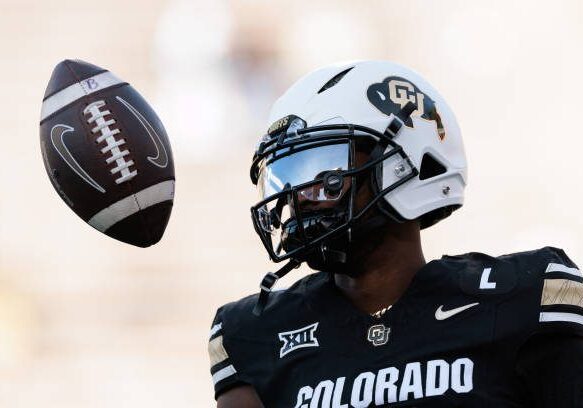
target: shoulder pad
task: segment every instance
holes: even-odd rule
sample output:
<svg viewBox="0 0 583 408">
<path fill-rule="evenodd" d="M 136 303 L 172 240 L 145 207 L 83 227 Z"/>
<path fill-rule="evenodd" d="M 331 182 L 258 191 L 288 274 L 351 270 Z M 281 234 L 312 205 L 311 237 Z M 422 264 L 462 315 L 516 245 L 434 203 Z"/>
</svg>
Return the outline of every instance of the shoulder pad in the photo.
<svg viewBox="0 0 583 408">
<path fill-rule="evenodd" d="M 536 250 L 509 254 L 495 257 L 480 253 L 472 253 L 456 256 L 444 256 L 441 261 L 449 271 L 458 271 L 459 286 L 463 292 L 491 305 L 496 311 L 496 337 L 507 339 L 521 343 L 537 333 L 546 332 L 564 333 L 583 336 L 583 276 L 578 268 L 560 248 L 546 247 Z"/>
<path fill-rule="evenodd" d="M 537 250 L 504 255 L 495 258 L 480 254 L 467 254 L 466 259 L 478 259 L 482 272 L 469 270 L 462 279 L 462 287 L 465 291 L 476 290 L 486 293 L 490 290 L 494 293 L 499 289 L 502 281 L 503 292 L 508 292 L 506 303 L 501 305 L 499 311 L 501 325 L 504 320 L 515 326 L 520 326 L 527 331 L 527 336 L 539 332 L 562 332 L 583 335 L 583 275 L 574 262 L 570 260 L 562 249 L 551 247 L 545 247 Z M 478 285 L 477 281 L 476 273 L 482 273 Z"/>
</svg>

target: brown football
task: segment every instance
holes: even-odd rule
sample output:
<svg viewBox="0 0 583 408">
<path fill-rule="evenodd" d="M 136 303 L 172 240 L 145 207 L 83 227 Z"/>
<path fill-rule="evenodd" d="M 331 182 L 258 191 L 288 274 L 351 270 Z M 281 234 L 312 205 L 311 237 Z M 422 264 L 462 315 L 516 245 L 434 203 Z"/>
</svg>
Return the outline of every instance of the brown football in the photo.
<svg viewBox="0 0 583 408">
<path fill-rule="evenodd" d="M 64 60 L 56 66 L 48 83 L 42 105 L 40 125 L 40 140 L 43 159 L 47 173 L 55 189 L 68 206 L 89 225 L 111 237 L 139 247 L 146 247 L 157 243 L 163 235 L 172 210 L 175 186 L 174 166 L 170 144 L 164 128 L 158 116 L 140 94 L 131 86 L 107 70 L 80 60 Z"/>
</svg>

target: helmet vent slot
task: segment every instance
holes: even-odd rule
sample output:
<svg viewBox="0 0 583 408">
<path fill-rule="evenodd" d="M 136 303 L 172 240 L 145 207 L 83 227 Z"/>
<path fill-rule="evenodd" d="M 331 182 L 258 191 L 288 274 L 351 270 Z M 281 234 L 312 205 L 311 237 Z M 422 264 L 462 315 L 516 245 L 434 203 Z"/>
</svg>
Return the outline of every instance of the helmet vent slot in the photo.
<svg viewBox="0 0 583 408">
<path fill-rule="evenodd" d="M 319 94 L 334 86 L 339 83 L 342 78 L 350 71 L 355 67 L 351 67 L 339 73 L 332 78 L 327 82 L 322 87 L 317 93 Z"/>
<path fill-rule="evenodd" d="M 437 176 L 446 172 L 447 170 L 445 166 L 439 162 L 431 155 L 429 153 L 425 153 L 422 159 L 419 177 L 421 181 L 423 180 Z"/>
</svg>

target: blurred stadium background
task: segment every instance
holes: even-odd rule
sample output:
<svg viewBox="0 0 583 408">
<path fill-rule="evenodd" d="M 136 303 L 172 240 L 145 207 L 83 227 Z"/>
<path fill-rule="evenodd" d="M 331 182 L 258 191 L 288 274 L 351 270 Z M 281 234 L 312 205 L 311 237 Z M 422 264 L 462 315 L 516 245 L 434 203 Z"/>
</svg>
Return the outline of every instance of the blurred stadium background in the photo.
<svg viewBox="0 0 583 408">
<path fill-rule="evenodd" d="M 98 2 L 0 0 L 0 113 L 2 158 L 0 168 L 3 191 L 0 200 L 0 407 L 206 407 L 214 405 L 206 351 L 208 330 L 217 306 L 255 291 L 262 276 L 271 267 L 251 225 L 248 208 L 257 198 L 247 175 L 254 140 L 265 130 L 267 113 L 273 100 L 299 76 L 319 66 L 338 60 L 378 58 L 395 60 L 422 72 L 447 98 L 460 120 L 471 168 L 466 205 L 454 217 L 424 233 L 427 259 L 474 250 L 499 254 L 551 244 L 565 248 L 576 261 L 583 262 L 583 185 L 581 113 L 583 88 L 583 2 L 576 0 L 546 2 L 529 0 L 505 1 L 422 0 L 348 1 L 102 0 Z M 42 165 L 38 139 L 38 121 L 42 96 L 54 64 L 65 58 L 80 58 L 107 68 L 133 84 L 157 110 L 171 137 L 177 168 L 177 188 L 174 212 L 162 243 L 145 250 L 124 245 L 97 233 L 78 219 L 53 191 Z M 298 278 L 293 273 L 284 285 Z"/>
</svg>

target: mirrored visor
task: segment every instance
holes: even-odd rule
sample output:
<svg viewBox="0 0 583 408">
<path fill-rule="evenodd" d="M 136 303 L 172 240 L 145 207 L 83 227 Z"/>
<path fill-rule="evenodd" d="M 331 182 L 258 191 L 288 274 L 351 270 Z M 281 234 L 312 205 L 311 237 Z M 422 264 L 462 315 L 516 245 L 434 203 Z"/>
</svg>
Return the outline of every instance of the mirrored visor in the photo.
<svg viewBox="0 0 583 408">
<path fill-rule="evenodd" d="M 304 150 L 279 158 L 267 157 L 261 166 L 257 186 L 262 200 L 287 188 L 292 187 L 318 179 L 332 171 L 344 171 L 349 169 L 349 142 L 337 144 L 320 146 Z M 340 196 L 332 196 L 324 193 L 323 189 L 314 186 L 299 192 L 308 199 L 321 201 L 336 200 Z M 284 153 L 279 150 L 278 155 Z"/>
</svg>

